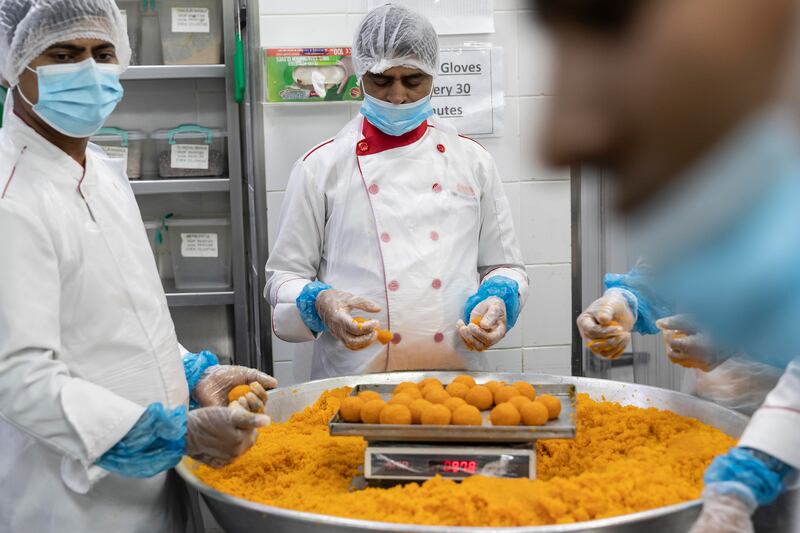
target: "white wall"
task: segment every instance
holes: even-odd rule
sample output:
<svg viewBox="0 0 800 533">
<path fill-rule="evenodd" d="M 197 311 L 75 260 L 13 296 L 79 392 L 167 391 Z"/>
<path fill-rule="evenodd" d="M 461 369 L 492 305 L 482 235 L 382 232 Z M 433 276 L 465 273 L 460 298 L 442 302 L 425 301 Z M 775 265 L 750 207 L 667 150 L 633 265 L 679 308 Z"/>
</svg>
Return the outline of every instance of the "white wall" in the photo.
<svg viewBox="0 0 800 533">
<path fill-rule="evenodd" d="M 567 170 L 556 172 L 544 168 L 535 159 L 536 130 L 547 101 L 549 57 L 545 39 L 529 11 L 524 10 L 525 0 L 495 0 L 496 34 L 442 37 L 442 44 L 458 44 L 468 41 L 488 41 L 504 47 L 506 106 L 506 129 L 503 137 L 479 139 L 496 160 L 506 187 L 531 283 L 531 291 L 526 308 L 516 327 L 489 357 L 499 371 L 538 371 L 570 375 L 571 317 L 570 187 Z M 357 105 L 340 104 L 279 106 L 264 104 L 269 229 L 272 242 L 290 169 L 296 159 L 319 142 L 334 135 L 358 110 Z M 366 11 L 366 0 L 295 0 L 288 2 L 260 0 L 261 43 L 263 47 L 350 45 L 356 26 Z M 310 366 L 308 350 L 273 339 L 273 352 L 276 377 L 285 385 L 307 379 Z"/>
</svg>

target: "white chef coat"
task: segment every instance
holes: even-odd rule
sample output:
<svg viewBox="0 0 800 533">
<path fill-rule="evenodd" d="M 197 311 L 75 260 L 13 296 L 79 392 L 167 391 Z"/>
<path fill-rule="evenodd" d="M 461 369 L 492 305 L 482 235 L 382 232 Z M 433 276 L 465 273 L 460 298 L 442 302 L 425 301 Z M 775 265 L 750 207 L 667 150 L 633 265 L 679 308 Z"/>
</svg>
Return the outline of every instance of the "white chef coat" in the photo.
<svg viewBox="0 0 800 533">
<path fill-rule="evenodd" d="M 800 469 L 800 358 L 796 358 L 789 365 L 775 388 L 770 392 L 761 408 L 755 412 L 739 442 L 739 446 L 756 449 L 775 457 L 796 469 Z"/>
<path fill-rule="evenodd" d="M 176 531 L 180 524 L 170 501 L 165 473 L 148 479 L 123 478 L 92 465 L 127 433 L 151 403 L 158 402 L 171 409 L 188 402 L 188 389 L 183 370 L 179 346 L 139 211 L 121 162 L 106 158 L 99 148 L 89 145 L 84 168 L 6 109 L 4 126 L 0 132 L 0 444 L 0 532 L 71 532 L 86 531 L 147 532 Z"/>
<path fill-rule="evenodd" d="M 339 289 L 374 300 L 383 310 L 372 316 L 395 335 L 387 347 L 376 343 L 362 351 L 351 351 L 327 332 L 315 340 L 312 378 L 391 370 L 487 368 L 486 354 L 468 351 L 458 337 L 456 323 L 463 315 L 466 301 L 487 277 L 505 276 L 518 282 L 521 304 L 527 299 L 528 281 L 514 229 L 509 204 L 491 155 L 475 141 L 458 135 L 454 129 L 435 119 L 400 137 L 385 135 L 359 115 L 332 139 L 307 152 L 294 167 L 283 204 L 277 238 L 266 266 L 267 282 L 264 293 L 273 307 L 273 331 L 279 338 L 293 343 L 314 340 L 315 336 L 304 324 L 295 303 L 304 286 L 315 279 Z"/>
</svg>

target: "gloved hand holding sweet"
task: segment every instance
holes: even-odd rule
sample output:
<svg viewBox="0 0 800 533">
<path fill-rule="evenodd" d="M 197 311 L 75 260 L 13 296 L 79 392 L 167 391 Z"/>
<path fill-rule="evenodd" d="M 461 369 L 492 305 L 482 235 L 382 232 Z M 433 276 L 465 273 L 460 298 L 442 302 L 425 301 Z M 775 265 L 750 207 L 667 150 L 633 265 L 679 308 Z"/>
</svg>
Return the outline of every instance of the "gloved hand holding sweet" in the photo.
<svg viewBox="0 0 800 533">
<path fill-rule="evenodd" d="M 240 407 L 236 406 L 232 408 L 224 407 L 209 407 L 192 410 L 188 413 L 185 454 L 214 468 L 219 468 L 227 464 L 246 451 L 255 443 L 257 436 L 256 429 L 267 425 L 271 422 L 268 416 L 250 412 Z"/>
<path fill-rule="evenodd" d="M 367 347 L 377 340 L 377 329 L 381 326 L 377 320 L 369 320 L 362 322 L 356 322 L 352 314 L 353 310 L 360 310 L 369 313 L 376 313 L 381 311 L 380 306 L 368 299 L 356 296 L 348 292 L 332 289 L 328 289 L 319 293 L 316 299 L 315 308 L 327 331 L 342 342 L 349 350 L 359 350 Z"/>
<path fill-rule="evenodd" d="M 206 369 L 191 392 L 192 396 L 201 407 L 227 406 L 229 404 L 228 395 L 229 391 L 235 387 L 242 385 L 250 385 L 251 391 L 238 400 L 242 407 L 253 412 L 263 412 L 267 401 L 267 390 L 275 388 L 278 384 L 276 379 L 258 370 L 241 366 L 227 365 L 214 365 Z"/>
<path fill-rule="evenodd" d="M 663 333 L 669 359 L 673 362 L 687 368 L 696 368 L 708 373 L 733 355 L 718 350 L 706 335 L 699 333 L 692 320 L 687 315 L 676 315 L 658 320 L 656 324 Z"/>
<path fill-rule="evenodd" d="M 474 307 L 470 314 L 470 324 L 465 324 L 464 320 L 459 320 L 457 324 L 459 336 L 470 350 L 483 351 L 496 344 L 503 339 L 507 331 L 506 303 L 499 297 L 493 296 L 484 300 Z"/>
<path fill-rule="evenodd" d="M 582 337 L 588 341 L 588 346 L 593 352 L 602 357 L 613 360 L 621 356 L 630 341 L 631 333 L 637 318 L 636 313 L 635 296 L 628 290 L 616 288 L 612 288 L 607 290 L 603 296 L 593 302 L 577 319 L 577 326 Z"/>
</svg>

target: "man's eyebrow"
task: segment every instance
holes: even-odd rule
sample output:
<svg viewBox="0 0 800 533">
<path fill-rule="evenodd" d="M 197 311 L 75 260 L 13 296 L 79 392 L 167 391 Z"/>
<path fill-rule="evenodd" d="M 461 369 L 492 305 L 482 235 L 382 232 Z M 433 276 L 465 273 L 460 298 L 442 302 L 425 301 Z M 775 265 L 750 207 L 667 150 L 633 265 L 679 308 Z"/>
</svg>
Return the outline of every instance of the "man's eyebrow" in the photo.
<svg viewBox="0 0 800 533">
<path fill-rule="evenodd" d="M 107 49 L 115 49 L 115 45 L 111 43 L 103 43 L 101 44 L 93 47 L 92 50 L 95 51 L 99 51 Z"/>
<path fill-rule="evenodd" d="M 56 49 L 62 49 L 71 51 L 76 52 L 83 52 L 87 48 L 69 43 L 57 43 L 49 47 L 48 47 L 46 51 L 50 51 Z"/>
</svg>

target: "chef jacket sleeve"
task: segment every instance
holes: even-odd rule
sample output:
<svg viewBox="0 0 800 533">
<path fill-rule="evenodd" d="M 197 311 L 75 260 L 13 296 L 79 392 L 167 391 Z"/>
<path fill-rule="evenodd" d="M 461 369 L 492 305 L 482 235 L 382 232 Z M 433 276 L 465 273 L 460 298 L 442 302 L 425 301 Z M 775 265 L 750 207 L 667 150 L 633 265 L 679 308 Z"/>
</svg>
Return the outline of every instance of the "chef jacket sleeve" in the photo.
<svg viewBox="0 0 800 533">
<path fill-rule="evenodd" d="M 511 209 L 507 198 L 495 163 L 490 154 L 477 145 L 474 150 L 481 150 L 478 166 L 479 177 L 482 184 L 481 201 L 481 227 L 479 241 L 478 267 L 482 282 L 494 276 L 504 276 L 517 281 L 519 288 L 520 310 L 524 305 L 528 295 L 529 280 L 523 261 L 513 222 Z"/>
<path fill-rule="evenodd" d="M 282 208 L 276 240 L 266 265 L 266 284 L 264 294 L 273 308 L 272 323 L 274 335 L 287 342 L 304 342 L 314 340 L 316 335 L 306 325 L 302 319 L 295 301 L 306 285 L 317 278 L 322 254 L 325 223 L 325 198 L 324 189 L 316 184 L 313 161 L 297 161 L 290 177 Z"/>
<path fill-rule="evenodd" d="M 795 468 L 800 470 L 800 356 L 791 362 L 776 386 L 769 394 L 761 408 L 756 411 L 750 420 L 738 444 L 739 446 L 758 450 L 770 455 Z"/>
<path fill-rule="evenodd" d="M 143 407 L 93 383 L 72 376 L 66 364 L 57 357 L 60 350 L 60 281 L 59 261 L 50 235 L 42 221 L 23 206 L 10 199 L 0 200 L 0 319 L 0 417 L 27 435 L 62 454 L 65 459 L 80 464 L 86 470 L 129 431 L 144 412 Z"/>
</svg>

